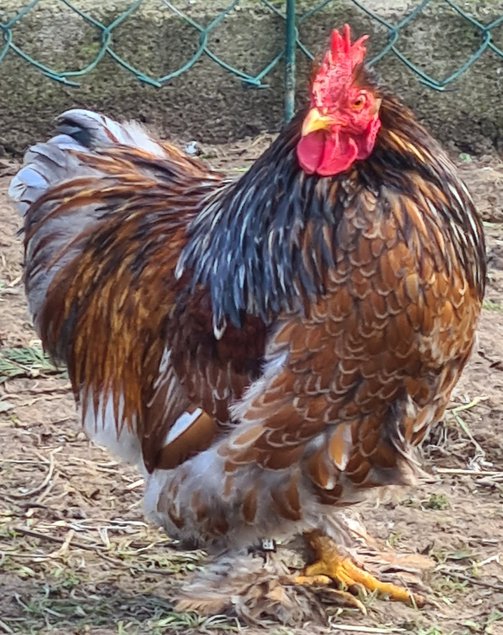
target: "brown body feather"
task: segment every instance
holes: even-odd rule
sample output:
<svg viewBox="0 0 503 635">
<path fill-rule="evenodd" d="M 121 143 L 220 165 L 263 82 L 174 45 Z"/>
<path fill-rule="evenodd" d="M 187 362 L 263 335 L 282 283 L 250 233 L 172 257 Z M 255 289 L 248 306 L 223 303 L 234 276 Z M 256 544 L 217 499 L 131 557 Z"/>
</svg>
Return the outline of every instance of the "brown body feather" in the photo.
<svg viewBox="0 0 503 635">
<path fill-rule="evenodd" d="M 266 534 L 288 533 L 302 526 L 315 525 L 332 506 L 351 504 L 368 488 L 403 482 L 412 463 L 411 450 L 441 417 L 472 348 L 485 282 L 484 239 L 470 198 L 446 156 L 404 107 L 384 94 L 382 106 L 382 128 L 373 154 L 339 177 L 307 177 L 297 166 L 294 150 L 301 120 L 295 119 L 245 177 L 233 184 L 168 145 L 158 146 L 160 155 L 124 144 L 78 155 L 88 174 L 56 185 L 31 205 L 26 216 L 27 290 L 41 269 L 56 269 L 36 319 L 46 349 L 68 366 L 76 397 L 87 416 L 105 422 L 109 394 L 118 435 L 123 427 L 140 442 L 142 460 L 148 472 L 147 508 L 172 534 L 208 543 L 242 542 Z M 93 222 L 51 251 L 50 222 L 79 215 L 89 205 L 94 211 Z M 177 421 L 186 415 L 191 422 L 176 433 Z"/>
</svg>

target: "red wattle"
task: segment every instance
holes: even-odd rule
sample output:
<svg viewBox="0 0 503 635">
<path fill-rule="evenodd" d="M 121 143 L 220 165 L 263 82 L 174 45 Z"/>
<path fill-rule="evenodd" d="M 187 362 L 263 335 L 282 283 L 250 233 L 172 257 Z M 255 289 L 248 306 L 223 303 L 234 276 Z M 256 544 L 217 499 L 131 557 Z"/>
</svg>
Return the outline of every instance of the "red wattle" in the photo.
<svg viewBox="0 0 503 635">
<path fill-rule="evenodd" d="M 297 156 L 302 169 L 309 174 L 316 173 L 320 164 L 323 161 L 325 140 L 326 136 L 324 132 L 320 130 L 307 135 L 301 138 L 297 146 Z"/>
<path fill-rule="evenodd" d="M 297 156 L 301 167 L 308 174 L 316 173 L 322 176 L 334 176 L 349 169 L 355 160 L 368 158 L 375 144 L 376 137 L 381 125 L 380 120 L 377 118 L 372 120 L 363 134 L 355 135 L 345 131 L 337 130 L 318 130 L 301 138 L 297 146 Z"/>
<path fill-rule="evenodd" d="M 332 133 L 328 134 L 323 131 L 316 131 L 301 138 L 297 146 L 297 154 L 299 162 L 303 170 L 309 174 L 316 173 L 322 176 L 332 176 L 340 173 L 348 169 L 358 156 L 358 148 L 356 143 L 349 135 L 340 133 Z"/>
</svg>

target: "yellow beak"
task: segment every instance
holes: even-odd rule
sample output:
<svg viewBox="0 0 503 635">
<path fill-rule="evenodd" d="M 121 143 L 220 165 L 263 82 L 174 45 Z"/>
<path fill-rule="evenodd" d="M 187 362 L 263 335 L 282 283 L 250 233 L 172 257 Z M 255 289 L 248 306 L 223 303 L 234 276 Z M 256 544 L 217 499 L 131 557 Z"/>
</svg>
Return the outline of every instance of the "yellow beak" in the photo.
<svg viewBox="0 0 503 635">
<path fill-rule="evenodd" d="M 322 115 L 318 109 L 314 107 L 308 113 L 303 122 L 301 133 L 301 136 L 305 136 L 311 133 L 321 129 L 327 129 L 335 123 L 337 123 L 329 116 Z"/>
</svg>

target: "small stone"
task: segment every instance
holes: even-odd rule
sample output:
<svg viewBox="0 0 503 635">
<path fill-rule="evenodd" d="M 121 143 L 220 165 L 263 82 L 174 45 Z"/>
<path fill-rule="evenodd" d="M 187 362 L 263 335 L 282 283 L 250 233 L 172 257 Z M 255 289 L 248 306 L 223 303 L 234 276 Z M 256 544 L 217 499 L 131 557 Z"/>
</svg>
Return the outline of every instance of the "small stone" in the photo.
<svg viewBox="0 0 503 635">
<path fill-rule="evenodd" d="M 184 149 L 186 153 L 190 156 L 196 156 L 202 153 L 199 146 L 196 141 L 189 141 L 191 142 L 187 143 Z"/>
</svg>

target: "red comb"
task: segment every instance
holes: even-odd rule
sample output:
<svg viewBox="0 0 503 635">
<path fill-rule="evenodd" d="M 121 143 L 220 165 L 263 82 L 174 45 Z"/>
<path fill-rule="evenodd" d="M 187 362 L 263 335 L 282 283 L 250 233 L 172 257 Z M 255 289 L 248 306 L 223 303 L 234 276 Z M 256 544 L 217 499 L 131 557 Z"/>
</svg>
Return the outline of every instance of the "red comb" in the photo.
<svg viewBox="0 0 503 635">
<path fill-rule="evenodd" d="M 338 88 L 340 90 L 352 81 L 354 70 L 363 62 L 366 52 L 365 42 L 369 37 L 364 35 L 352 43 L 350 26 L 345 24 L 342 31 L 334 30 L 331 35 L 330 47 L 324 57 L 311 86 L 312 104 L 318 107 L 326 107 L 328 102 L 336 98 Z"/>
<path fill-rule="evenodd" d="M 330 45 L 330 50 L 326 55 L 324 61 L 331 65 L 336 65 L 342 62 L 350 62 L 352 69 L 363 62 L 366 52 L 366 48 L 364 44 L 368 38 L 367 34 L 361 37 L 353 43 L 351 43 L 351 27 L 346 23 L 343 28 L 342 34 L 337 30 L 332 31 Z"/>
</svg>

